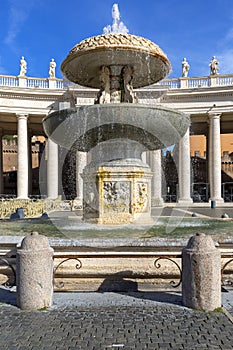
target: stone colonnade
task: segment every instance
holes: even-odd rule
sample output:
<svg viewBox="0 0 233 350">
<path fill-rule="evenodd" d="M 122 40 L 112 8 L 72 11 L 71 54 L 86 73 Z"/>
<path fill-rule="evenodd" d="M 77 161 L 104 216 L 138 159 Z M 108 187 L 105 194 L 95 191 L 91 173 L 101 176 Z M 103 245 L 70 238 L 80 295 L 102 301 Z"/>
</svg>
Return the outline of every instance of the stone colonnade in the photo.
<svg viewBox="0 0 233 350">
<path fill-rule="evenodd" d="M 210 188 L 210 201 L 214 201 L 218 204 L 224 203 L 221 194 L 221 155 L 220 122 L 221 114 L 215 113 L 209 113 L 209 133 L 207 149 L 208 149 L 208 168 Z M 186 133 L 180 141 L 179 144 L 179 151 L 178 172 L 179 184 L 178 203 L 185 206 L 192 204 L 191 193 L 191 170 L 190 147 L 190 139 L 189 134 L 190 130 L 188 129 Z M 161 151 L 154 151 L 150 152 L 149 161 L 150 166 L 154 175 L 152 182 L 152 205 L 163 204 L 161 186 L 161 176 L 162 172 L 161 165 Z"/>
<path fill-rule="evenodd" d="M 223 202 L 221 195 L 221 154 L 220 131 L 220 114 L 212 113 L 209 116 L 208 158 L 208 165 L 210 188 L 210 200 L 219 203 Z M 17 198 L 28 198 L 30 187 L 28 186 L 30 174 L 30 164 L 28 135 L 30 134 L 28 128 L 28 115 L 22 113 L 17 115 L 18 135 L 18 163 L 17 186 Z M 190 165 L 190 148 L 189 129 L 179 143 L 179 159 L 178 163 L 179 187 L 178 202 L 182 205 L 188 205 L 192 203 L 191 194 Z M 47 165 L 47 194 L 48 198 L 53 199 L 57 198 L 59 194 L 58 189 L 59 169 L 58 162 L 59 164 L 58 145 L 48 139 L 47 152 L 48 150 Z M 152 151 L 148 153 L 147 160 L 153 173 L 152 186 L 152 205 L 163 205 L 161 179 L 162 179 L 161 156 L 161 150 L 158 151 Z M 82 179 L 80 175 L 87 162 L 87 155 L 83 152 L 77 152 L 76 163 L 76 185 L 77 199 L 81 200 L 83 196 L 82 183 Z M 0 174 L 2 174 L 2 142 L 0 142 Z M 0 127 L 0 139 L 2 139 L 3 130 Z M 2 181 L 0 181 L 0 193 L 2 193 Z"/>
<path fill-rule="evenodd" d="M 30 131 L 28 127 L 28 114 L 17 114 L 17 134 L 18 138 L 17 151 L 17 198 L 22 199 L 27 199 L 30 193 L 31 167 L 31 160 Z M 59 194 L 59 146 L 50 139 L 47 140 L 47 164 L 46 171 L 44 166 L 42 170 L 47 172 L 47 197 L 50 199 L 54 199 L 58 198 Z M 80 174 L 82 173 L 83 169 L 87 163 L 87 154 L 83 152 L 77 152 L 76 174 L 77 192 L 77 199 L 81 200 L 83 196 L 82 181 Z M 2 150 L 2 142 L 0 142 L 0 174 L 2 175 L 3 171 Z M 0 194 L 3 190 L 3 181 L 0 181 Z M 3 132 L 0 127 L 0 141 L 2 141 Z"/>
</svg>

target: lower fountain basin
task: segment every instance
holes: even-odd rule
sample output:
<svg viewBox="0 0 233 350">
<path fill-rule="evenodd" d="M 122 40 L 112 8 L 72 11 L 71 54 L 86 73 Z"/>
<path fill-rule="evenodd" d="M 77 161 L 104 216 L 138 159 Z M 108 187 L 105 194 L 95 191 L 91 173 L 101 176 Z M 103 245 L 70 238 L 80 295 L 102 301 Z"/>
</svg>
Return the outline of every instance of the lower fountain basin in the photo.
<svg viewBox="0 0 233 350">
<path fill-rule="evenodd" d="M 149 105 L 122 103 L 117 104 L 108 104 L 84 106 L 62 110 L 51 113 L 43 119 L 43 124 L 45 132 L 54 142 L 68 149 L 75 146 L 78 150 L 87 152 L 100 143 L 113 139 L 123 138 L 136 141 L 142 144 L 149 150 L 161 149 L 177 143 L 184 135 L 190 123 L 189 116 L 181 112 L 165 107 L 157 105 Z"/>
</svg>

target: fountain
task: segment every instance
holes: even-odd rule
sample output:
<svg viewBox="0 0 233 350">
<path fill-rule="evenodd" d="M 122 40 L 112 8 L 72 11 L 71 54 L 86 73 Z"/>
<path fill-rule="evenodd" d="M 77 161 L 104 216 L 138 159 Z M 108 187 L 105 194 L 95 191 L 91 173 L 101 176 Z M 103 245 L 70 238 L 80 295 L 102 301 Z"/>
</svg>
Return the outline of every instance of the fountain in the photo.
<svg viewBox="0 0 233 350">
<path fill-rule="evenodd" d="M 105 225 L 119 225 L 133 223 L 152 223 L 151 212 L 151 184 L 152 172 L 148 165 L 141 160 L 143 151 L 162 149 L 178 142 L 185 133 L 189 125 L 189 117 L 181 112 L 157 105 L 140 104 L 133 89 L 144 87 L 158 82 L 164 78 L 171 70 L 170 62 L 160 47 L 147 39 L 127 33 L 127 29 L 120 20 L 118 8 L 116 3 L 113 7 L 113 25 L 105 27 L 104 34 L 85 39 L 73 47 L 61 66 L 62 72 L 69 81 L 86 87 L 99 89 L 94 105 L 81 106 L 55 111 L 44 118 L 43 123 L 46 134 L 55 142 L 68 149 L 72 147 L 80 151 L 91 152 L 92 160 L 85 168 L 82 175 L 84 184 L 83 215 L 84 221 Z"/>
</svg>

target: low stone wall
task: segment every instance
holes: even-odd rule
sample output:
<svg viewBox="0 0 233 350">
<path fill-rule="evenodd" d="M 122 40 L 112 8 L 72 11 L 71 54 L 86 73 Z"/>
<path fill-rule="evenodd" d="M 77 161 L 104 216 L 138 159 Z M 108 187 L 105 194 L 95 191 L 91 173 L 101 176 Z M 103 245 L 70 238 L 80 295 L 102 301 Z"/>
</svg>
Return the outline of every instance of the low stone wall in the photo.
<svg viewBox="0 0 233 350">
<path fill-rule="evenodd" d="M 43 213 L 47 212 L 60 211 L 71 211 L 73 205 L 73 209 L 77 209 L 79 208 L 75 201 L 71 203 L 71 201 L 67 200 L 54 200 L 44 199 L 46 200 L 40 199 L 22 199 L 12 198 L 8 199 L 2 198 L 0 201 L 0 219 L 6 219 L 10 218 L 11 214 L 15 213 L 18 208 L 23 208 L 24 212 L 24 218 L 31 218 L 40 217 Z"/>
<path fill-rule="evenodd" d="M 176 289 L 174 289 L 174 285 L 178 285 L 180 281 L 181 255 L 182 250 L 186 245 L 188 240 L 150 239 L 93 239 L 72 240 L 64 239 L 51 239 L 49 242 L 54 251 L 54 291 L 100 291 L 113 290 L 111 291 L 136 290 L 143 291 L 152 290 L 179 290 L 180 286 Z M 0 285 L 8 282 L 12 285 L 14 278 L 12 267 L 15 268 L 16 245 L 19 245 L 23 237 L 2 237 L 0 239 L 0 258 L 8 261 L 11 267 L 0 260 Z M 222 256 L 222 266 L 233 258 L 233 241 L 228 240 L 220 242 L 218 247 Z M 229 263 L 224 272 L 224 278 L 231 284 L 233 280 L 233 262 Z"/>
<path fill-rule="evenodd" d="M 87 239 L 79 241 L 73 241 L 73 245 L 64 246 L 69 240 L 63 240 L 57 241 L 56 245 L 51 241 L 54 251 L 55 275 L 55 290 L 66 291 L 72 290 L 87 291 L 103 291 L 110 290 L 114 291 L 123 290 L 148 290 L 162 288 L 171 288 L 170 281 L 173 280 L 177 283 L 180 281 L 181 251 L 186 242 L 174 241 L 169 246 L 165 244 L 159 239 L 155 240 L 145 239 L 97 239 L 93 240 Z M 160 257 L 163 258 L 155 265 L 156 260 Z M 165 259 L 168 256 L 172 257 L 172 261 Z"/>
</svg>

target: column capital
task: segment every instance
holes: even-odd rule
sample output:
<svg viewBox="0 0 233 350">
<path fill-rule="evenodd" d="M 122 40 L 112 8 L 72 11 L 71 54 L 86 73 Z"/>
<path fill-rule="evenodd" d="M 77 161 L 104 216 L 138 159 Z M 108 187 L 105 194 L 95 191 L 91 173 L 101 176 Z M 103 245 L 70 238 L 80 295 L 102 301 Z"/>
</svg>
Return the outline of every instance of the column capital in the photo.
<svg viewBox="0 0 233 350">
<path fill-rule="evenodd" d="M 22 113 L 17 113 L 16 116 L 18 120 L 21 119 L 28 119 L 29 115 L 30 114 Z"/>
<path fill-rule="evenodd" d="M 220 119 L 222 114 L 223 113 L 219 113 L 215 112 L 216 113 L 212 112 L 209 112 L 208 115 L 209 119 Z"/>
</svg>

